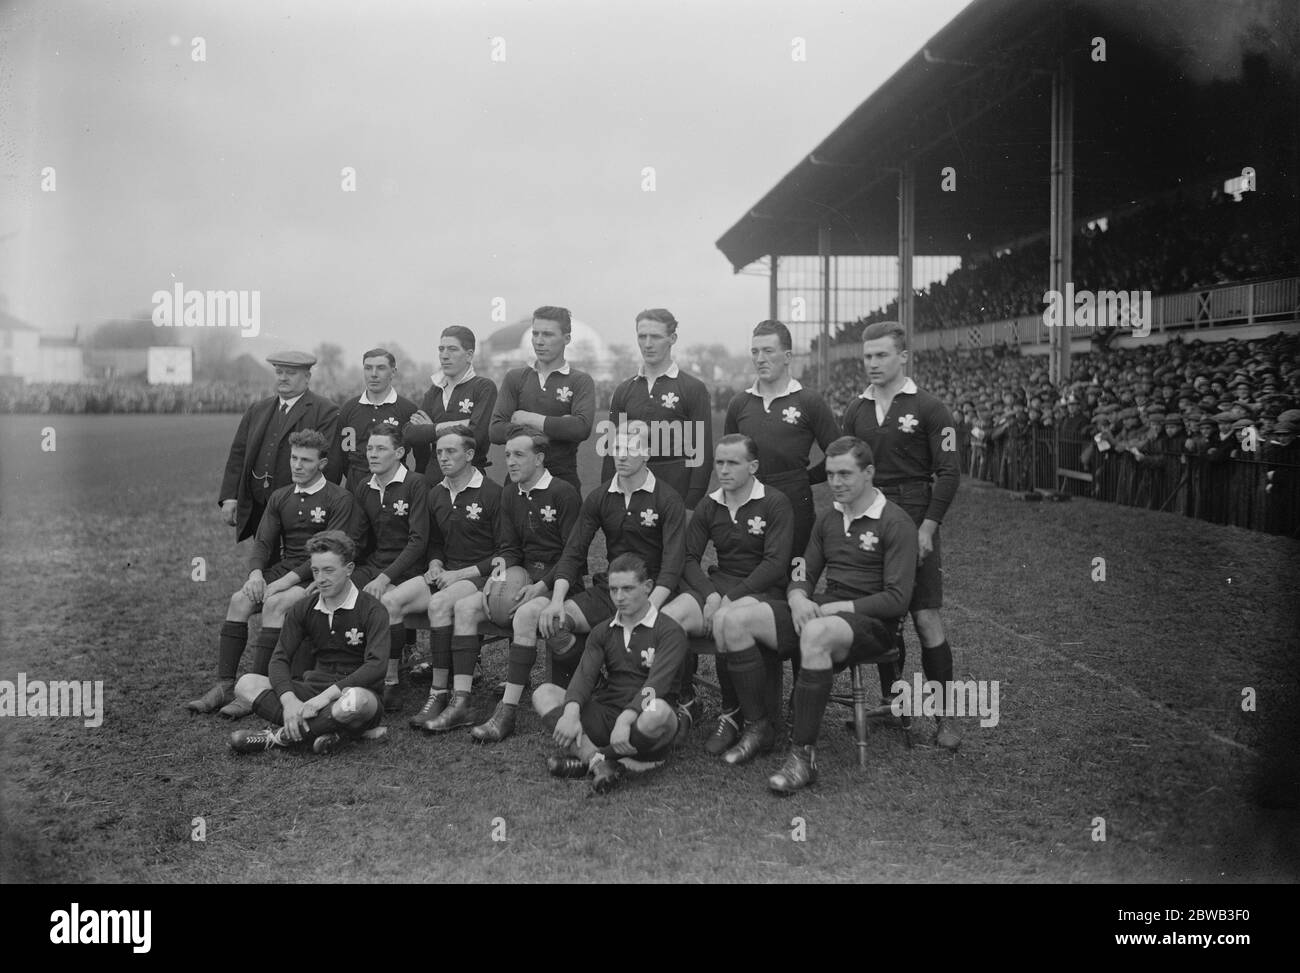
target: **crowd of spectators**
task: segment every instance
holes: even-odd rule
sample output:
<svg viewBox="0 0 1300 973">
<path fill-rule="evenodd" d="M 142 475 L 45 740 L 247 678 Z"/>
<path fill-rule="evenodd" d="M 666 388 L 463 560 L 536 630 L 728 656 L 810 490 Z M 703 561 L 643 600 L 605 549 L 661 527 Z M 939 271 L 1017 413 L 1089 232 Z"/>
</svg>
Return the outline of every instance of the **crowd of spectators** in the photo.
<svg viewBox="0 0 1300 973">
<path fill-rule="evenodd" d="M 1090 476 L 1093 496 L 1141 506 L 1178 510 L 1210 520 L 1291 533 L 1300 523 L 1300 333 L 1278 333 L 1257 341 L 1183 342 L 1096 351 L 1073 359 L 1070 380 L 1058 387 L 1049 380 L 1045 357 L 1018 354 L 1015 348 L 915 352 L 908 371 L 920 385 L 940 397 L 953 413 L 964 472 L 1013 490 L 1052 489 L 1059 485 L 1058 466 Z M 866 385 L 860 361 L 837 362 L 826 395 L 838 415 Z"/>
<path fill-rule="evenodd" d="M 1202 205 L 1190 205 L 1180 200 L 1157 202 L 1083 230 L 1073 241 L 1073 282 L 1077 290 L 1145 290 L 1155 294 L 1177 293 L 1225 284 L 1293 273 L 1300 264 L 1295 228 L 1286 221 L 1260 218 L 1268 202 L 1247 193 L 1238 204 L 1225 199 Z M 946 278 L 918 294 L 913 305 L 917 330 L 944 329 L 1040 313 L 1048 283 L 1049 243 L 1040 239 L 981 262 L 968 261 Z M 838 332 L 836 343 L 855 342 L 868 323 L 897 319 L 897 301 Z"/>
</svg>

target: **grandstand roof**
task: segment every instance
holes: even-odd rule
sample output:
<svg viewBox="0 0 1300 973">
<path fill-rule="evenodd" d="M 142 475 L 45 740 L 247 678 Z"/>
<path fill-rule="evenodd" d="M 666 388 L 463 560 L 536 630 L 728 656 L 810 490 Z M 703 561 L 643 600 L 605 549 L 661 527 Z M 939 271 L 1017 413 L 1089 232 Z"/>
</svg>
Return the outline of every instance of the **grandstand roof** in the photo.
<svg viewBox="0 0 1300 973">
<path fill-rule="evenodd" d="M 1075 72 L 1075 217 L 1082 219 L 1189 184 L 1205 185 L 1250 164 L 1259 172 L 1259 189 L 1281 190 L 1290 204 L 1286 218 L 1294 219 L 1298 158 L 1295 119 L 1300 108 L 1295 31 L 1296 11 L 1262 0 L 1267 17 L 1277 17 L 1274 34 L 1245 18 L 1225 19 L 1209 0 L 1058 0 L 974 0 L 810 152 L 716 242 L 736 271 L 767 255 L 816 255 L 819 222 L 829 223 L 832 254 L 897 254 L 898 166 L 911 157 L 916 175 L 915 252 L 918 256 L 976 254 L 1045 231 L 1049 224 L 1051 73 L 1062 56 L 1069 56 Z M 941 191 L 941 169 L 956 169 L 956 192 Z M 1105 38 L 1105 62 L 1092 61 L 1093 37 Z"/>
</svg>

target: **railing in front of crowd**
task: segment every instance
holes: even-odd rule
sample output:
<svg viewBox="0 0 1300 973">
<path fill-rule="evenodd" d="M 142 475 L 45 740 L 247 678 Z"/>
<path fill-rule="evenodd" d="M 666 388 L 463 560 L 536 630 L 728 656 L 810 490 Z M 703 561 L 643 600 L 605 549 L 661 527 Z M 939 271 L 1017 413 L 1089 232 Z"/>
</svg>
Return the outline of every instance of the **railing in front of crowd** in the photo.
<svg viewBox="0 0 1300 973">
<path fill-rule="evenodd" d="M 1151 300 L 1151 330 L 1153 334 L 1191 332 L 1218 327 L 1272 323 L 1297 319 L 1300 315 L 1300 276 L 1275 279 L 1155 296 Z M 1048 329 L 1040 312 L 1004 320 L 914 332 L 912 350 L 940 350 L 977 349 L 1002 343 L 1022 347 L 1049 344 Z M 1091 328 L 1071 328 L 1072 337 L 1080 338 L 1121 325 L 1110 318 L 1117 309 L 1103 301 L 1098 307 L 1097 327 Z M 861 349 L 856 341 L 835 343 L 829 350 L 832 363 L 858 357 Z"/>
<path fill-rule="evenodd" d="M 1036 426 L 979 441 L 967 434 L 959 435 L 958 445 L 963 473 L 1015 492 L 1043 490 L 1180 514 L 1215 523 L 1300 538 L 1300 452 L 1293 450 L 1284 456 L 1265 444 L 1255 451 L 1234 450 L 1235 456 L 1218 449 L 1200 453 L 1134 452 L 1118 447 L 1103 448 L 1095 439 L 1065 437 L 1055 428 Z"/>
</svg>

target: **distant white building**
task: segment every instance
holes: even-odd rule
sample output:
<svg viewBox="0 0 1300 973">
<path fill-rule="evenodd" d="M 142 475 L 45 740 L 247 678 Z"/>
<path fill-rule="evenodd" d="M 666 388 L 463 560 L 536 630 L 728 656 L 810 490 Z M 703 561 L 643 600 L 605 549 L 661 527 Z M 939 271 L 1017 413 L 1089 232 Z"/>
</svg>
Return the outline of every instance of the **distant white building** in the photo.
<svg viewBox="0 0 1300 973">
<path fill-rule="evenodd" d="M 84 352 L 74 337 L 56 337 L 43 335 L 37 328 L 0 310 L 0 377 L 15 377 L 32 382 L 79 382 L 85 379 Z"/>
</svg>

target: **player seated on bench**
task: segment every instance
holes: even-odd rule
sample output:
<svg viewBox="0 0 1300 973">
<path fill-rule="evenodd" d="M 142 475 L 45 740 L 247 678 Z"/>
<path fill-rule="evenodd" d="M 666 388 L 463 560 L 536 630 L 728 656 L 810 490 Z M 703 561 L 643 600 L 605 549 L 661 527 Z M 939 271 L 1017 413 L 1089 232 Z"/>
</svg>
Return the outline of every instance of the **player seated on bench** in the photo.
<svg viewBox="0 0 1300 973">
<path fill-rule="evenodd" d="M 758 469 L 757 446 L 749 436 L 733 433 L 717 441 L 713 458 L 720 489 L 706 496 L 695 508 L 687 532 L 683 592 L 666 605 L 663 612 L 680 624 L 690 637 L 712 637 L 720 652 L 724 620 L 731 609 L 773 599 L 783 600 L 788 579 L 794 517 L 789 499 L 778 490 L 768 490 L 756 476 Z M 705 743 L 706 751 L 714 755 L 722 754 L 734 745 L 740 733 L 741 714 L 730 679 L 723 681 L 723 709 L 717 728 Z M 776 677 L 770 709 L 779 707 L 780 661 L 774 652 L 770 654 Z M 711 540 L 719 561 L 706 575 L 700 563 Z"/>
<path fill-rule="evenodd" d="M 545 466 L 551 442 L 545 434 L 533 427 L 514 426 L 506 433 L 505 462 L 510 483 L 502 489 L 499 557 L 483 592 L 463 597 L 454 606 L 454 638 L 477 636 L 479 624 L 486 620 L 502 627 L 513 626 L 504 696 L 489 719 L 471 730 L 471 736 L 478 742 L 501 742 L 514 732 L 517 707 L 537 656 L 536 617 L 520 619 L 519 607 L 537 599 L 549 600 L 555 570 L 568 537 L 577 522 L 581 499 L 573 484 L 552 476 Z"/>
<path fill-rule="evenodd" d="M 722 642 L 747 726 L 737 745 L 723 757 L 736 765 L 771 750 L 774 744 L 760 648 L 785 657 L 798 650 L 803 665 L 795 685 L 791 752 L 782 767 L 768 779 L 771 790 L 791 794 L 817 780 L 814 748 L 835 672 L 858 662 L 869 662 L 892 649 L 894 621 L 905 613 L 911 596 L 918 546 L 916 529 L 905 512 L 872 486 L 873 458 L 869 445 L 853 437 L 840 437 L 826 449 L 826 470 L 834 508 L 819 515 L 801 565 L 797 560 L 786 602 L 775 601 L 733 609 L 726 617 Z M 828 578 L 824 595 L 813 591 L 824 569 Z"/>
<path fill-rule="evenodd" d="M 391 590 L 382 598 L 394 629 L 408 613 L 427 612 L 431 627 L 432 688 L 424 705 L 410 721 L 411 727 L 437 733 L 472 724 L 469 702 L 479 649 L 478 633 L 457 637 L 453 635 L 453 612 L 456 602 L 483 589 L 497 550 L 497 528 L 502 488 L 474 465 L 474 436 L 468 426 L 456 425 L 440 433 L 436 441 L 435 459 L 444 478 L 429 490 L 430 529 L 428 572 Z M 454 675 L 454 698 L 448 688 L 449 675 Z"/>
<path fill-rule="evenodd" d="M 406 451 L 400 427 L 394 423 L 380 422 L 371 426 L 367 433 L 365 453 L 371 477 L 356 484 L 354 495 L 361 518 L 360 538 L 367 556 L 353 571 L 352 582 L 368 594 L 380 599 L 395 587 L 413 579 L 418 580 L 425 561 L 429 533 L 428 482 L 422 475 L 408 470 L 404 463 Z M 400 708 L 399 677 L 400 656 L 405 644 L 405 624 L 402 620 L 390 625 L 390 651 L 382 698 L 386 712 Z"/>
<path fill-rule="evenodd" d="M 680 581 L 685 549 L 685 512 L 680 495 L 646 468 L 649 454 L 647 430 L 633 422 L 631 431 L 619 431 L 610 445 L 615 461 L 616 475 L 590 492 L 581 505 L 578 521 L 570 535 L 556 569 L 551 598 L 535 598 L 518 609 L 515 631 L 534 621 L 541 637 L 548 640 L 551 656 L 553 682 L 564 687 L 582 655 L 584 637 L 597 624 L 614 616 L 616 610 L 604 575 L 594 575 L 592 586 L 568 598 L 570 590 L 578 585 L 586 569 L 588 550 L 597 530 L 603 530 L 609 562 L 628 552 L 642 557 L 655 584 L 649 600 L 658 610 L 670 599 Z"/>
<path fill-rule="evenodd" d="M 340 530 L 352 535 L 357 528 L 354 500 L 345 488 L 326 481 L 325 474 L 330 443 L 318 431 L 307 429 L 289 435 L 292 484 L 272 492 L 256 533 L 249 559 L 249 574 L 242 587 L 231 595 L 226 616 L 219 635 L 217 684 L 201 697 L 184 704 L 193 713 L 209 713 L 219 709 L 222 715 L 235 719 L 249 715 L 251 709 L 233 693 L 237 671 L 248 640 L 248 620 L 260 611 L 262 627 L 254 646 L 253 672 L 265 675 L 288 609 L 304 597 L 311 577 L 306 545 L 309 538 L 326 530 Z"/>
<path fill-rule="evenodd" d="M 325 531 L 306 542 L 316 591 L 290 608 L 266 676 L 250 672 L 239 679 L 234 692 L 259 715 L 278 726 L 261 730 L 238 730 L 231 735 L 230 747 L 239 753 L 256 753 L 276 747 L 310 747 L 316 753 L 329 754 L 350 738 L 378 735 L 383 713 L 379 697 L 389 652 L 387 615 L 378 599 L 358 589 L 352 580 L 356 547 L 342 531 Z"/>
<path fill-rule="evenodd" d="M 549 682 L 533 690 L 533 705 L 562 751 L 548 760 L 548 772 L 557 777 L 591 776 L 591 788 L 599 793 L 611 789 L 618 780 L 620 760 L 633 770 L 659 765 L 670 754 L 678 717 L 661 696 L 672 689 L 686 655 L 686 635 L 678 624 L 657 609 L 650 600 L 653 583 L 644 559 L 634 554 L 622 554 L 609 565 L 608 592 L 616 608 L 615 616 L 597 624 L 587 639 L 582 658 L 567 689 Z"/>
</svg>

